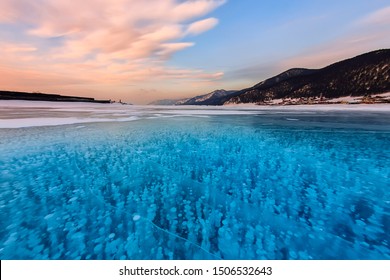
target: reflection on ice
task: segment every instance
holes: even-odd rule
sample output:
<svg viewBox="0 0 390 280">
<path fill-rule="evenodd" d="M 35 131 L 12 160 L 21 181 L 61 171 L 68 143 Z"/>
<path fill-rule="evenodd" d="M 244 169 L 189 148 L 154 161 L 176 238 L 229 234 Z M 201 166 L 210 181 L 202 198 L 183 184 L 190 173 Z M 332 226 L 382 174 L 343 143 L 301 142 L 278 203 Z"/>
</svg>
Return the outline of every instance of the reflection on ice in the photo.
<svg viewBox="0 0 390 280">
<path fill-rule="evenodd" d="M 113 114 L 128 114 L 122 119 L 136 117 L 135 121 L 117 122 L 122 116 L 109 116 L 106 106 L 103 113 L 95 115 L 83 115 L 84 120 L 97 119 L 104 115 L 105 122 L 86 122 L 82 124 L 0 129 L 0 259 L 390 259 L 390 196 L 388 186 L 390 174 L 390 119 L 387 112 L 344 112 L 282 111 L 271 112 L 237 109 L 221 109 L 197 110 L 198 118 L 191 110 L 168 108 L 137 108 L 118 107 Z M 57 108 L 52 112 L 41 107 L 39 114 L 64 114 L 57 118 L 80 117 Z"/>
</svg>

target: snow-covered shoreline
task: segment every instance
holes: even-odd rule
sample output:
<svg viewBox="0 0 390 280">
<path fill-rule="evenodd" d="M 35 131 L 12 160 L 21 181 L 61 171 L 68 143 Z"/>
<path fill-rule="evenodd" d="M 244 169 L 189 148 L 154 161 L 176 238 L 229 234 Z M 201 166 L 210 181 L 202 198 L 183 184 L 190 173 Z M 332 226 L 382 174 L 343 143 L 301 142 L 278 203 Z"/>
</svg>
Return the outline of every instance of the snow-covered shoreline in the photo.
<svg viewBox="0 0 390 280">
<path fill-rule="evenodd" d="M 324 104 L 302 105 L 258 105 L 254 103 L 243 103 L 241 104 L 235 104 L 223 105 L 226 107 L 234 109 L 239 108 L 250 109 L 265 110 L 269 110 L 298 111 L 302 110 L 313 111 L 365 111 L 390 112 L 390 104 Z"/>
<path fill-rule="evenodd" d="M 271 100 L 264 106 L 286 106 L 317 105 L 326 105 L 324 106 L 333 105 L 364 105 L 383 104 L 387 103 L 384 101 L 389 101 L 390 96 L 390 92 L 386 92 L 388 93 L 375 94 L 371 96 L 345 96 L 337 98 L 328 99 L 320 100 L 320 98 L 312 98 L 306 99 L 298 98 L 276 99 Z M 255 103 L 239 103 L 241 104 L 228 103 L 223 106 L 248 106 L 258 105 Z"/>
<path fill-rule="evenodd" d="M 269 106 L 265 105 L 247 104 L 234 104 L 223 106 L 151 106 L 112 104 L 78 103 L 35 101 L 4 100 L 0 100 L 0 128 L 16 128 L 38 126 L 48 126 L 89 123 L 98 122 L 115 122 L 131 121 L 142 119 L 160 118 L 183 117 L 205 117 L 213 115 L 240 115 L 263 114 L 286 112 L 298 113 L 303 111 L 312 112 L 323 112 L 338 111 L 353 112 L 357 111 L 390 113 L 390 104 L 327 104 L 305 105 L 287 105 L 283 106 L 275 105 Z"/>
</svg>

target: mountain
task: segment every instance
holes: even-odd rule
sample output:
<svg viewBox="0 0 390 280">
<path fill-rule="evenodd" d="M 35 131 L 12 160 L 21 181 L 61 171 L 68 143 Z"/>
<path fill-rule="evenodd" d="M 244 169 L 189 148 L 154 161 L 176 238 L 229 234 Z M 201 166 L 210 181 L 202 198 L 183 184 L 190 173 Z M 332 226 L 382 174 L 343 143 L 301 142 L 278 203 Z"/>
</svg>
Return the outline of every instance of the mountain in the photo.
<svg viewBox="0 0 390 280">
<path fill-rule="evenodd" d="M 219 89 L 221 90 L 216 90 L 210 93 L 209 93 L 191 98 L 179 99 L 166 99 L 154 101 L 148 104 L 149 105 L 221 105 L 232 97 L 236 91 Z"/>
<path fill-rule="evenodd" d="M 177 102 L 176 105 L 222 105 L 225 101 L 229 100 L 234 93 L 236 93 L 236 91 L 230 90 L 226 90 L 220 89 L 207 94 L 201 95 L 188 99 L 183 102 Z"/>
<path fill-rule="evenodd" d="M 65 96 L 56 94 L 36 93 L 21 92 L 9 91 L 0 91 L 0 100 L 18 100 L 41 101 L 46 101 L 69 102 L 81 102 L 104 103 L 109 103 L 112 101 L 108 100 L 96 100 L 93 98 L 85 97 Z"/>
<path fill-rule="evenodd" d="M 266 104 L 276 99 L 326 99 L 343 97 L 348 96 L 365 96 L 383 93 L 390 91 L 390 49 L 384 49 L 367 53 L 345 60 L 341 61 L 320 69 L 305 69 L 297 68 L 291 69 L 276 76 L 259 83 L 252 87 L 240 91 L 234 96 L 223 104 L 252 103 Z"/>
<path fill-rule="evenodd" d="M 300 76 L 304 76 L 309 75 L 314 73 L 319 70 L 300 68 L 292 68 L 292 69 L 285 71 L 278 75 L 261 82 L 255 85 L 254 87 L 259 88 L 265 88 L 273 86 L 280 82 L 282 82 L 291 78 Z"/>
<path fill-rule="evenodd" d="M 148 105 L 174 105 L 178 102 L 183 101 L 181 100 L 185 101 L 188 99 L 161 99 L 163 100 L 158 100 L 148 103 Z"/>
</svg>

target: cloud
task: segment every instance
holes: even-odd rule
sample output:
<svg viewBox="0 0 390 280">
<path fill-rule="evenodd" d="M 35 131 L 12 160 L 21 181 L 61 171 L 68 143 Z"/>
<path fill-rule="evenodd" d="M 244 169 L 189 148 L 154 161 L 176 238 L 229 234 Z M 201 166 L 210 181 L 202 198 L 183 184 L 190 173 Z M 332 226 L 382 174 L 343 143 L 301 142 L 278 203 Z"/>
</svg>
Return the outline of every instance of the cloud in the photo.
<svg viewBox="0 0 390 280">
<path fill-rule="evenodd" d="M 389 25 L 390 23 L 390 6 L 383 8 L 376 11 L 368 15 L 362 19 L 357 22 L 361 25 Z"/>
<path fill-rule="evenodd" d="M 1 42 L 5 48 L 0 48 L 0 64 L 13 71 L 13 77 L 18 73 L 24 77 L 31 74 L 43 84 L 51 77 L 57 82 L 62 77 L 64 81 L 82 78 L 82 83 L 116 84 L 120 85 L 141 81 L 169 78 L 204 79 L 202 75 L 220 77 L 215 73 L 205 73 L 201 70 L 174 68 L 165 66 L 167 61 L 173 54 L 186 48 L 193 47 L 196 43 L 186 40 L 187 35 L 192 37 L 215 27 L 219 20 L 213 18 L 200 19 L 224 4 L 226 0 L 119 0 L 115 1 L 105 0 L 85 0 L 76 2 L 65 0 L 0 0 L 0 23 L 7 23 L 0 28 L 11 26 L 16 33 L 13 37 L 18 41 Z M 176 71 L 186 75 L 171 75 Z M 25 78 L 26 85 L 32 80 Z M 4 52 L 9 55 L 5 59 Z"/>
<path fill-rule="evenodd" d="M 102 0 L 85 0 L 77 3 L 77 13 L 75 9 L 75 5 L 66 0 L 42 0 L 36 1 L 14 0 L 2 0 L 0 6 L 0 22 L 7 22 L 12 21 L 16 23 L 20 20 L 27 23 L 26 32 L 30 35 L 43 38 L 64 37 L 67 42 L 77 41 L 80 45 L 84 45 L 85 53 L 91 49 L 98 49 L 105 52 L 113 52 L 128 48 L 134 45 L 153 45 L 148 48 L 151 52 L 158 48 L 158 44 L 171 40 L 180 40 L 188 34 L 196 35 L 214 27 L 218 21 L 214 18 L 191 22 L 194 18 L 203 16 L 225 3 L 221 0 L 194 0 L 190 1 L 158 0 L 120 0 L 116 1 Z M 32 4 L 29 2 L 37 2 Z"/>
<path fill-rule="evenodd" d="M 378 10 L 363 17 L 355 21 L 350 27 L 347 33 L 343 34 L 334 40 L 308 49 L 305 52 L 285 60 L 279 64 L 280 68 L 284 70 L 294 67 L 298 67 L 317 68 L 324 67 L 332 63 L 370 51 L 383 48 L 388 48 L 390 44 L 390 6 Z"/>
<path fill-rule="evenodd" d="M 189 34 L 193 35 L 197 35 L 209 30 L 215 27 L 218 23 L 218 19 L 214 18 L 210 18 L 198 21 L 197 21 L 189 25 L 186 33 Z"/>
<path fill-rule="evenodd" d="M 2 52 L 7 53 L 15 54 L 16 53 L 29 53 L 33 52 L 37 50 L 37 48 L 29 44 L 20 44 L 0 43 L 0 48 Z"/>
<path fill-rule="evenodd" d="M 177 6 L 172 10 L 172 14 L 173 18 L 177 18 L 179 20 L 183 20 L 183 21 L 197 17 L 203 16 L 203 15 L 207 14 L 213 10 L 226 3 L 226 0 L 194 0 L 192 1 L 186 1 Z"/>
<path fill-rule="evenodd" d="M 181 42 L 177 43 L 168 43 L 160 45 L 161 49 L 158 54 L 161 56 L 165 57 L 169 56 L 174 53 L 178 51 L 182 50 L 186 48 L 191 47 L 195 44 L 194 43 L 185 42 Z"/>
</svg>

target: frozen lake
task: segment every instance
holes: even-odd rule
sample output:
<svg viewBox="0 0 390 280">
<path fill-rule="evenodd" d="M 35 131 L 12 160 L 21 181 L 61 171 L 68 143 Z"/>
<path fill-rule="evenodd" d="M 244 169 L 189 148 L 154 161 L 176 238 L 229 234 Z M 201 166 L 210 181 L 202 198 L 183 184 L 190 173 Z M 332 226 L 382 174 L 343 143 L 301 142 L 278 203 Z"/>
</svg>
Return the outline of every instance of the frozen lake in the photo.
<svg viewBox="0 0 390 280">
<path fill-rule="evenodd" d="M 0 259 L 390 259 L 390 105 L 261 107 L 165 107 L 38 102 L 0 101 Z"/>
</svg>

